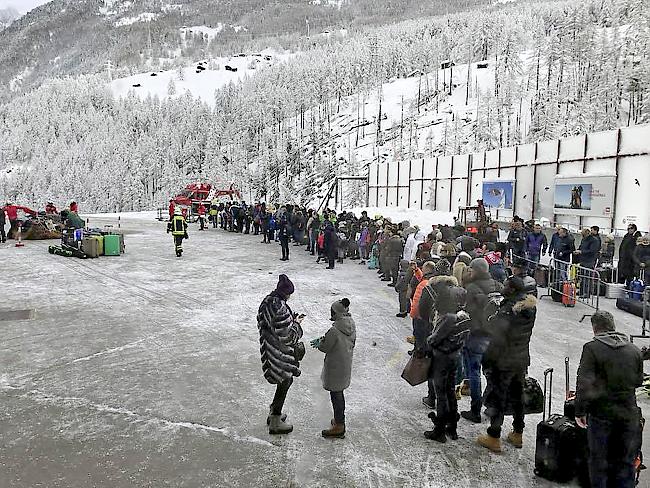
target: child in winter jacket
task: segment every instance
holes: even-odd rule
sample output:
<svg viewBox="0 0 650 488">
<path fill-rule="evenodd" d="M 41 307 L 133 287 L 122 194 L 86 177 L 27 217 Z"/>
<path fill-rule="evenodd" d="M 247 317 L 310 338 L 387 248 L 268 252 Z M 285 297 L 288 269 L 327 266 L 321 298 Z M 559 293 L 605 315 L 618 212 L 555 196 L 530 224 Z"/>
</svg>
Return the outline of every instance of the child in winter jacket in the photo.
<svg viewBox="0 0 650 488">
<path fill-rule="evenodd" d="M 364 223 L 357 241 L 359 248 L 359 250 L 362 261 L 368 260 L 368 249 L 370 238 L 370 234 L 369 229 L 367 223 Z"/>
<path fill-rule="evenodd" d="M 348 245 L 348 239 L 346 233 L 342 227 L 337 234 L 338 239 L 337 254 L 339 263 L 343 263 L 343 261 L 346 256 Z"/>
<path fill-rule="evenodd" d="M 335 323 L 324 336 L 310 341 L 311 346 L 325 353 L 324 365 L 321 376 L 323 388 L 330 392 L 331 400 L 334 413 L 334 417 L 329 428 L 322 431 L 322 437 L 345 438 L 345 405 L 344 390 L 350 386 L 353 355 L 356 339 L 356 330 L 355 323 L 349 312 L 350 299 L 344 298 L 333 303 L 331 307 L 331 315 L 330 320 Z"/>
<path fill-rule="evenodd" d="M 409 288 L 410 278 L 408 271 L 409 271 L 409 261 L 405 260 L 401 260 L 395 290 L 398 294 L 399 300 L 399 313 L 396 314 L 397 317 L 403 318 L 407 316 L 409 312 L 410 306 Z"/>
</svg>

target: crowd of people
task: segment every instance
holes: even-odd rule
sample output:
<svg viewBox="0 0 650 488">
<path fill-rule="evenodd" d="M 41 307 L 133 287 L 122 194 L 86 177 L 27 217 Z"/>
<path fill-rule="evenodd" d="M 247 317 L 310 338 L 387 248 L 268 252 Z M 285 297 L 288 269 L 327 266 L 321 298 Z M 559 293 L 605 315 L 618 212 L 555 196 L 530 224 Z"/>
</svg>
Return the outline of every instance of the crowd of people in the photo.
<svg viewBox="0 0 650 488">
<path fill-rule="evenodd" d="M 580 262 L 585 268 L 612 262 L 614 254 L 613 239 L 605 237 L 603 245 L 597 226 L 583 232 L 578 248 L 566 227 L 558 227 L 549 242 L 538 225 L 513 218 L 506 238 L 501 242 L 499 225 L 493 224 L 480 241 L 459 225 L 435 225 L 425 231 L 407 221 L 392 223 L 390 218 L 325 210 L 321 213 L 292 205 L 239 204 L 220 205 L 211 213 L 212 224 L 228 231 L 261 236 L 263 244 L 279 242 L 283 262 L 290 258 L 290 247 L 302 246 L 307 253 L 327 262 L 327 270 L 347 259 L 377 270 L 378 278 L 397 291 L 397 317 L 412 319 L 411 359 L 429 361 L 427 387 L 422 403 L 429 409 L 433 428 L 424 432 L 425 438 L 442 443 L 457 439 L 460 419 L 474 423 L 483 423 L 482 409 L 489 423 L 485 435 L 478 436 L 477 443 L 495 453 L 502 452 L 501 436 L 505 415 L 513 415 L 512 429 L 505 438 L 506 442 L 521 449 L 525 424 L 524 391 L 530 360 L 530 343 L 537 317 L 537 285 L 532 275 L 541 255 L 548 254 L 563 262 Z M 616 332 L 613 317 L 605 311 L 593 314 L 594 340 L 585 346 L 579 369 L 576 404 L 576 423 L 589 431 L 592 486 L 607 486 L 608 480 L 618 480 L 618 486 L 633 486 L 633 453 L 640 439 L 640 412 L 636 406 L 635 389 L 642 381 L 641 351 Z M 293 430 L 282 410 L 293 379 L 300 375 L 300 362 L 305 353 L 301 323 L 303 316 L 292 312 L 287 303 L 295 288 L 287 275 L 281 275 L 276 289 L 263 300 L 257 316 L 264 378 L 277 387 L 267 420 L 270 434 L 287 434 Z M 332 329 L 324 336 L 309 343 L 326 354 L 322 378 L 324 388 L 330 392 L 334 415 L 330 426 L 321 432 L 324 437 L 345 436 L 345 391 L 350 384 L 356 332 L 348 298 L 331 304 Z M 619 266 L 621 281 L 648 266 L 648 243 L 631 223 L 620 249 Z M 623 376 L 615 363 L 619 359 L 639 374 Z M 458 400 L 464 395 L 471 397 L 470 409 L 458 412 Z M 608 441 L 622 449 L 607 449 Z M 482 373 L 488 382 L 483 389 Z M 607 407 L 612 400 L 620 406 Z"/>
</svg>

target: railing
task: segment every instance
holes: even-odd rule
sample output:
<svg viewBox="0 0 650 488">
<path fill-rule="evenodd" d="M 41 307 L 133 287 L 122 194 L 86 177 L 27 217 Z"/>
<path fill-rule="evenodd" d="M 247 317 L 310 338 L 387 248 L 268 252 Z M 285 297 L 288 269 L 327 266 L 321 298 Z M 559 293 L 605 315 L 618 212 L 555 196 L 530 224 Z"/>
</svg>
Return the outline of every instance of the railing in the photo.
<svg viewBox="0 0 650 488">
<path fill-rule="evenodd" d="M 537 278 L 539 288 L 545 288 L 546 293 L 539 295 L 539 299 L 547 296 L 567 306 L 574 306 L 579 303 L 596 311 L 599 311 L 601 288 L 604 284 L 598 270 L 551 258 L 550 264 L 546 266 L 522 256 L 512 256 L 510 261 L 514 264 L 525 265 L 530 275 L 534 277 L 539 269 L 548 269 L 547 281 L 546 286 L 540 286 Z M 581 322 L 592 314 L 584 314 L 580 320 Z"/>
</svg>

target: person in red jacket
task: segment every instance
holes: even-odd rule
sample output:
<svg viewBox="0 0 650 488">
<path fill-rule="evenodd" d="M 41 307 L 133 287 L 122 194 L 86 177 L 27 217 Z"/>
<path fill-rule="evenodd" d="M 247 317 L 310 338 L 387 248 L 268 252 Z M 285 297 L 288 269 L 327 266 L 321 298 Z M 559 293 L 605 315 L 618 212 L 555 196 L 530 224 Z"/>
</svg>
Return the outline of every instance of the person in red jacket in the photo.
<svg viewBox="0 0 650 488">
<path fill-rule="evenodd" d="M 78 213 L 78 204 L 74 201 L 73 200 L 70 204 L 70 211 L 73 212 Z"/>
<path fill-rule="evenodd" d="M 18 211 L 21 210 L 26 213 L 33 215 L 37 215 L 36 212 L 26 207 L 22 206 L 15 205 L 7 202 L 5 207 L 2 210 L 6 213 L 8 218 L 10 222 L 10 229 L 7 237 L 12 239 L 19 226 Z"/>
<path fill-rule="evenodd" d="M 175 205 L 173 200 L 170 200 L 169 203 L 169 207 L 168 211 L 169 215 L 169 219 L 170 221 L 172 220 L 174 215 Z"/>
<path fill-rule="evenodd" d="M 199 207 L 198 208 L 199 221 L 200 225 L 200 230 L 205 230 L 205 222 L 206 208 L 203 203 L 200 203 Z"/>
</svg>

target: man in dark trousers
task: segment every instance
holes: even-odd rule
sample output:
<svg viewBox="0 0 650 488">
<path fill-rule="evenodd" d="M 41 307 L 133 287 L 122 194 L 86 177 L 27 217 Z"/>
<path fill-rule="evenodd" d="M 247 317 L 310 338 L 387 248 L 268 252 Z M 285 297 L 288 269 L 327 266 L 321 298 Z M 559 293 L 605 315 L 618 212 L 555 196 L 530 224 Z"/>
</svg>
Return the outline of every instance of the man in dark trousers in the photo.
<svg viewBox="0 0 650 488">
<path fill-rule="evenodd" d="M 536 298 L 527 293 L 525 283 L 519 276 L 512 276 L 506 280 L 502 291 L 503 301 L 494 317 L 489 320 L 490 343 L 484 355 L 483 364 L 487 380 L 487 386 L 484 396 L 484 404 L 490 411 L 490 424 L 486 435 L 479 436 L 477 440 L 478 444 L 494 452 L 501 452 L 501 432 L 507 405 L 510 401 L 514 412 L 513 430 L 507 437 L 507 442 L 517 448 L 521 448 L 523 443 L 524 418 L 523 391 L 527 369 L 530 365 L 530 355 L 529 346 L 536 316 Z"/>
<path fill-rule="evenodd" d="M 335 230 L 333 224 L 328 220 L 324 231 L 324 253 L 328 260 L 328 265 L 326 269 L 334 269 L 335 265 L 335 262 L 338 250 L 338 238 Z"/>
<path fill-rule="evenodd" d="M 6 222 L 5 217 L 5 212 L 4 208 L 0 207 L 0 242 L 5 243 L 6 241 L 5 226 Z"/>
<path fill-rule="evenodd" d="M 601 247 L 600 240 L 595 236 L 589 228 L 582 229 L 582 239 L 578 250 L 575 251 L 574 254 L 581 267 L 586 269 L 580 270 L 581 279 L 580 284 L 580 298 L 586 298 L 596 293 L 597 282 L 595 279 L 592 271 L 595 267 Z"/>
<path fill-rule="evenodd" d="M 591 318 L 594 339 L 584 345 L 577 376 L 575 409 L 576 421 L 580 427 L 587 429 L 589 452 L 589 471 L 592 488 L 606 488 L 614 486 L 618 488 L 631 488 L 635 486 L 635 458 L 640 447 L 641 435 L 641 413 L 636 402 L 635 389 L 643 383 L 643 365 L 641 352 L 637 347 L 630 343 L 624 334 L 616 332 L 613 316 L 609 312 L 597 311 Z"/>
</svg>

